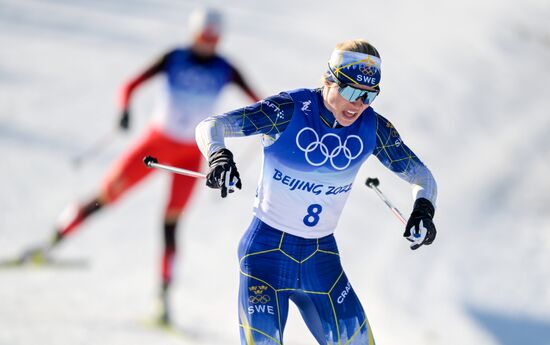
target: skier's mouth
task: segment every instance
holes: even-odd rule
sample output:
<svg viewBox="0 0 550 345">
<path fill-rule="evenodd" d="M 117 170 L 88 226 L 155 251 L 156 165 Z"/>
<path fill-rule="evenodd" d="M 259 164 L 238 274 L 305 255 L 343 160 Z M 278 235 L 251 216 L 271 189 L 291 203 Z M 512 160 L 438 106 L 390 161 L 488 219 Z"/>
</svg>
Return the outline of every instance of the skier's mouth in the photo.
<svg viewBox="0 0 550 345">
<path fill-rule="evenodd" d="M 359 113 L 358 111 L 356 111 L 346 110 L 342 112 L 343 117 L 347 119 L 352 119 L 356 117 Z"/>
</svg>

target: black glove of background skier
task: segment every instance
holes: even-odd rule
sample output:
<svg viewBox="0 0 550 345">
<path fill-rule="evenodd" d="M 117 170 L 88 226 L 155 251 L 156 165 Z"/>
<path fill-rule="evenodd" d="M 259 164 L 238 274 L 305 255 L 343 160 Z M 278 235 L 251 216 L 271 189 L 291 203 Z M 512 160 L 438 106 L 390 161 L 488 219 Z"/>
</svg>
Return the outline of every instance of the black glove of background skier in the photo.
<svg viewBox="0 0 550 345">
<path fill-rule="evenodd" d="M 233 156 L 232 152 L 224 148 L 212 153 L 209 158 L 209 165 L 210 169 L 206 177 L 206 185 L 211 188 L 217 189 L 221 189 L 221 197 L 224 198 L 227 196 L 228 192 L 231 193 L 234 191 L 234 187 L 241 189 L 242 185 L 239 173 L 233 160 Z"/>
<path fill-rule="evenodd" d="M 120 116 L 119 123 L 119 128 L 124 131 L 128 131 L 130 126 L 130 118 L 129 111 L 128 109 L 124 109 L 121 114 Z"/>
<path fill-rule="evenodd" d="M 431 202 L 424 198 L 420 198 L 415 201 L 413 211 L 406 225 L 406 229 L 403 236 L 412 242 L 411 247 L 412 250 L 416 250 L 423 245 L 430 245 L 434 240 L 436 236 L 436 229 L 432 220 L 434 215 L 434 208 Z"/>
</svg>

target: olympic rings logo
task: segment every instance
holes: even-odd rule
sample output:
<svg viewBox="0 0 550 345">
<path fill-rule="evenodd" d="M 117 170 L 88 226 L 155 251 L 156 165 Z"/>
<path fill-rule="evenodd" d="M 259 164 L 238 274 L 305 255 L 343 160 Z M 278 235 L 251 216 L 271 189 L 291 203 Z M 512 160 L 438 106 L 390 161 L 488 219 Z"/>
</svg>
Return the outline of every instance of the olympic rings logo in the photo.
<svg viewBox="0 0 550 345">
<path fill-rule="evenodd" d="M 258 296 L 251 295 L 248 300 L 249 300 L 250 303 L 255 304 L 262 303 L 260 304 L 265 304 L 269 302 L 270 300 L 270 299 L 269 295 L 256 295 Z"/>
<path fill-rule="evenodd" d="M 373 76 L 375 75 L 377 71 L 377 67 L 376 66 L 368 65 L 361 65 L 359 68 L 360 71 L 365 75 L 369 76 Z"/>
<path fill-rule="evenodd" d="M 356 135 L 349 135 L 342 144 L 342 138 L 333 133 L 327 133 L 319 139 L 319 135 L 310 127 L 305 127 L 299 131 L 296 137 L 296 144 L 299 149 L 305 153 L 305 158 L 308 163 L 313 166 L 322 166 L 329 160 L 332 167 L 337 170 L 343 170 L 347 168 L 353 160 L 359 157 L 363 150 L 363 143 L 360 137 Z M 304 146 L 300 142 L 301 135 L 307 131 L 311 131 L 314 137 L 314 141 Z M 323 158 L 319 161 L 312 161 L 313 151 L 321 152 L 320 153 Z M 330 150 L 327 144 L 332 138 L 336 140 L 336 146 Z M 340 161 L 344 159 L 348 159 L 346 163 L 342 165 Z M 352 144 L 356 141 L 355 145 Z"/>
</svg>

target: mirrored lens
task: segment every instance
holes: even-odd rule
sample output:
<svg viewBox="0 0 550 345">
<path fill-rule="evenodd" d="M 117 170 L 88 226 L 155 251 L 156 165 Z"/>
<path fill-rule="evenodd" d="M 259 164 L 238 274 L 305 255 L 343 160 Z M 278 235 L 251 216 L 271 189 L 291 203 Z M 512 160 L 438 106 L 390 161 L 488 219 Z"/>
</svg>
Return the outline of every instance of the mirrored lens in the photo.
<svg viewBox="0 0 550 345">
<path fill-rule="evenodd" d="M 344 86 L 339 88 L 339 91 L 341 96 L 349 101 L 354 101 L 360 98 L 364 95 L 366 91 L 364 90 L 357 89 L 350 86 Z"/>
<path fill-rule="evenodd" d="M 363 99 L 363 103 L 365 104 L 369 104 L 370 105 L 372 103 L 379 93 L 375 91 L 369 91 L 364 95 Z"/>
<path fill-rule="evenodd" d="M 375 99 L 378 94 L 378 91 L 371 91 L 354 88 L 348 85 L 339 87 L 339 92 L 342 97 L 348 101 L 353 102 L 361 98 L 365 104 L 370 104 Z"/>
</svg>

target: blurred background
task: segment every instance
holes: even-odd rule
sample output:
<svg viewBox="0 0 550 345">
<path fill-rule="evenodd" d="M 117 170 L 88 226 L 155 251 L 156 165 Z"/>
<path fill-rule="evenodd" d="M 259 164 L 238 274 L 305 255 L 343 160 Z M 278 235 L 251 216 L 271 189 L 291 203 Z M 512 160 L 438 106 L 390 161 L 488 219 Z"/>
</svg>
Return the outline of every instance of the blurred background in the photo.
<svg viewBox="0 0 550 345">
<path fill-rule="evenodd" d="M 160 80 L 148 84 L 133 97 L 133 128 L 76 168 L 70 160 L 115 126 L 118 119 L 117 100 L 119 86 L 165 50 L 187 43 L 187 14 L 196 7 L 214 6 L 225 14 L 226 27 L 220 50 L 264 96 L 299 87 L 317 87 L 335 43 L 354 38 L 367 38 L 381 53 L 383 64 L 382 92 L 373 107 L 393 122 L 407 144 L 432 170 L 440 188 L 435 220 L 439 235 L 432 246 L 412 252 L 402 237 L 402 226 L 363 181 L 370 176 L 380 177 L 380 188 L 407 215 L 412 208 L 411 188 L 372 157 L 358 175 L 336 233 L 344 268 L 363 304 L 378 344 L 510 344 L 550 345 L 550 2 L 543 0 L 384 1 L 358 0 L 327 1 L 251 0 L 217 1 L 137 0 L 130 1 L 0 0 L 0 259 L 15 257 L 22 249 L 49 236 L 57 216 L 67 202 L 88 197 L 102 179 L 105 170 L 149 121 Z M 154 315 L 161 236 L 160 227 L 169 176 L 159 172 L 130 193 L 128 197 L 85 224 L 85 228 L 55 253 L 59 257 L 86 261 L 83 267 L 36 267 L 0 269 L 0 344 L 238 344 L 237 300 L 238 277 L 237 244 L 251 218 L 251 208 L 261 160 L 257 137 L 228 141 L 242 172 L 244 189 L 221 201 L 215 192 L 199 186 L 181 228 L 174 304 L 175 322 L 183 331 L 169 333 L 146 327 L 144 320 Z M 284 342 L 298 345 L 315 344 L 295 308 L 291 310 Z M 247 100 L 237 89 L 228 89 L 216 107 L 219 113 L 245 105 Z"/>
</svg>

